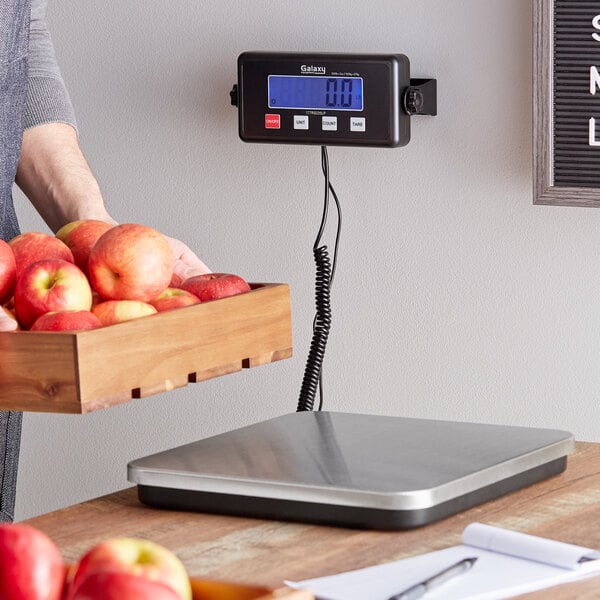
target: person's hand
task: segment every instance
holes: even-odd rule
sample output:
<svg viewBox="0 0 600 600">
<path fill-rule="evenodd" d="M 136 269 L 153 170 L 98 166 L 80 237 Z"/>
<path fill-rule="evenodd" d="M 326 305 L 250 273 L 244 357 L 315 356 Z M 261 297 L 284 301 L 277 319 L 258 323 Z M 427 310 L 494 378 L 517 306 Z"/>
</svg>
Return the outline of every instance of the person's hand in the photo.
<svg viewBox="0 0 600 600">
<path fill-rule="evenodd" d="M 174 279 L 183 281 L 188 278 L 193 276 L 212 272 L 206 265 L 186 244 L 179 240 L 168 236 L 165 236 L 171 247 L 174 259 Z"/>
<path fill-rule="evenodd" d="M 17 329 L 17 321 L 13 318 L 9 317 L 1 307 L 0 310 L 0 332 L 5 331 L 13 331 Z"/>
</svg>

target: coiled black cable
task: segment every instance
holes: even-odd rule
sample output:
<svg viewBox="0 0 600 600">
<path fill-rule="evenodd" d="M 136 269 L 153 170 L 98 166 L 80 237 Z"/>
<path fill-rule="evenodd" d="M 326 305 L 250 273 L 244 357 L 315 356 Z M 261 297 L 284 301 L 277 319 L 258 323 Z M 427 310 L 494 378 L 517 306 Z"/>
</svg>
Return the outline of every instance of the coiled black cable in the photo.
<svg viewBox="0 0 600 600">
<path fill-rule="evenodd" d="M 313 327 L 313 334 L 299 397 L 297 411 L 309 411 L 313 410 L 315 396 L 321 382 L 321 371 L 328 337 L 331 326 L 330 284 L 331 265 L 326 245 L 313 249 L 314 258 L 316 265 L 315 297 L 316 311 Z"/>
<path fill-rule="evenodd" d="M 316 268 L 315 295 L 315 304 L 316 310 L 313 325 L 313 333 L 298 401 L 297 412 L 313 410 L 315 397 L 318 389 L 320 393 L 319 411 L 323 406 L 322 366 L 327 342 L 331 326 L 330 290 L 335 272 L 341 227 L 341 209 L 339 201 L 329 179 L 329 170 L 327 150 L 325 146 L 321 146 L 321 160 L 325 183 L 324 207 L 319 231 L 313 246 L 313 252 Z M 319 245 L 327 220 L 330 191 L 335 201 L 338 215 L 338 221 L 333 262 L 330 260 L 327 245 Z"/>
</svg>

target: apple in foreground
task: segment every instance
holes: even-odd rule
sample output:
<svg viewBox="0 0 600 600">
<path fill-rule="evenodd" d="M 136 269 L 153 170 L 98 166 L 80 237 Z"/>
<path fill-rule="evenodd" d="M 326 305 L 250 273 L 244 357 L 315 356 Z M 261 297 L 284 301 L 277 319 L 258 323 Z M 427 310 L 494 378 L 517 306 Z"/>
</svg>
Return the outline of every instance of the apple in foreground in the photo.
<svg viewBox="0 0 600 600">
<path fill-rule="evenodd" d="M 188 278 L 181 284 L 180 288 L 193 294 L 202 302 L 218 299 L 244 293 L 250 291 L 250 286 L 243 278 L 235 274 L 221 273 L 207 273 Z"/>
<path fill-rule="evenodd" d="M 30 331 L 66 331 L 89 330 L 102 327 L 102 324 L 98 317 L 88 310 L 64 310 L 45 313 L 37 318 L 35 322 L 30 326 Z"/>
<path fill-rule="evenodd" d="M 80 269 L 72 263 L 57 259 L 49 259 L 35 262 L 29 265 L 18 278 L 14 294 L 14 303 L 15 313 L 19 322 L 23 328 L 27 329 L 44 313 L 62 310 L 90 310 L 92 301 L 92 291 L 86 277 Z"/>
<path fill-rule="evenodd" d="M 13 251 L 16 260 L 17 274 L 17 279 L 28 265 L 36 261 L 53 258 L 63 260 L 74 264 L 73 254 L 66 244 L 54 236 L 39 232 L 27 232 L 18 235 L 10 240 L 9 243 Z"/>
<path fill-rule="evenodd" d="M 106 326 L 143 317 L 158 313 L 156 308 L 150 304 L 145 302 L 134 300 L 108 300 L 97 304 L 92 309 L 93 314 L 99 319 L 103 326 Z"/>
<path fill-rule="evenodd" d="M 86 578 L 73 594 L 67 596 L 68 600 L 182 600 L 178 593 L 170 587 L 158 581 L 154 581 L 141 576 L 128 573 L 114 572 L 96 572 Z"/>
<path fill-rule="evenodd" d="M 165 236 L 153 228 L 138 224 L 121 224 L 108 229 L 98 240 L 91 251 L 88 262 L 88 274 L 93 287 L 105 300 L 136 300 L 148 302 L 169 286 L 173 272 L 174 258 L 170 245 Z"/>
<path fill-rule="evenodd" d="M 192 600 L 191 584 L 184 565 L 176 555 L 165 547 L 148 540 L 124 537 L 105 540 L 88 550 L 77 563 L 70 579 L 67 600 L 88 598 L 92 599 L 109 598 L 96 592 L 97 595 L 79 596 L 79 589 L 90 589 L 90 595 L 94 586 L 86 586 L 87 581 L 94 575 L 104 573 L 106 578 L 111 574 L 113 584 L 118 585 L 118 576 L 132 575 L 162 584 L 175 592 L 174 598 L 181 600 Z M 120 596 L 109 596 L 123 600 L 136 597 L 124 594 Z M 172 598 L 166 595 L 148 596 L 153 599 Z"/>
<path fill-rule="evenodd" d="M 13 250 L 7 242 L 0 239 L 0 304 L 3 304 L 11 298 L 13 293 L 16 280 L 16 261 Z"/>
<path fill-rule="evenodd" d="M 199 298 L 190 292 L 177 288 L 168 287 L 150 302 L 159 312 L 166 311 L 181 307 L 188 306 L 200 303 Z"/>
<path fill-rule="evenodd" d="M 60 553 L 54 542 L 38 529 L 24 524 L 11 524 L 5 523 L 0 525 L 0 598 L 10 600 L 59 600 L 62 596 L 63 587 L 65 578 L 65 567 Z"/>
<path fill-rule="evenodd" d="M 56 237 L 67 245 L 72 252 L 75 264 L 87 274 L 87 268 L 88 259 L 92 248 L 103 233 L 114 226 L 104 221 L 89 219 L 86 220 L 79 220 L 68 223 L 57 231 Z"/>
</svg>

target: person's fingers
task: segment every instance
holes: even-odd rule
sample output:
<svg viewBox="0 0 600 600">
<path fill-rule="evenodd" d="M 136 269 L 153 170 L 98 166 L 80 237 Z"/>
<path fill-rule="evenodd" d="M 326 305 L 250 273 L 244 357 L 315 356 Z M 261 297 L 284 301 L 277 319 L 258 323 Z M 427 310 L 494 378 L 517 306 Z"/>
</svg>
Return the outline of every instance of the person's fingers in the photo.
<svg viewBox="0 0 600 600">
<path fill-rule="evenodd" d="M 173 252 L 174 262 L 174 277 L 179 280 L 184 280 L 192 276 L 211 272 L 210 268 L 184 243 L 177 239 L 166 236 Z"/>
<path fill-rule="evenodd" d="M 0 309 L 0 331 L 13 331 L 17 329 L 18 325 L 16 320 L 6 315 L 2 309 Z"/>
</svg>

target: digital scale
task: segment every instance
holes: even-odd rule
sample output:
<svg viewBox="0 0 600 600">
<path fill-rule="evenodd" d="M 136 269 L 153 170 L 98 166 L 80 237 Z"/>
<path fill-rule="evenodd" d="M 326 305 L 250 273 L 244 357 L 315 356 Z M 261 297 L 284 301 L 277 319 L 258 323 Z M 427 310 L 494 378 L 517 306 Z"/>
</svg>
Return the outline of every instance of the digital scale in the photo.
<svg viewBox="0 0 600 600">
<path fill-rule="evenodd" d="M 319 411 L 299 407 L 298 411 L 133 461 L 128 464 L 128 479 L 137 485 L 140 502 L 156 507 L 385 530 L 407 529 L 422 526 L 562 472 L 566 467 L 568 454 L 574 450 L 573 435 L 559 430 Z M 251 142 L 332 145 L 396 147 L 406 145 L 410 139 L 410 116 L 437 113 L 436 79 L 411 79 L 409 60 L 402 54 L 319 54 L 248 52 L 238 58 L 238 81 L 231 92 L 232 103 L 238 107 L 240 139 Z M 326 197 L 330 186 L 326 169 Z"/>
<path fill-rule="evenodd" d="M 317 411 L 291 413 L 133 461 L 128 465 L 128 479 L 138 485 L 139 500 L 156 507 L 385 530 L 406 529 L 424 525 L 561 472 L 566 466 L 566 455 L 572 451 L 574 442 L 570 433 L 560 431 L 358 414 Z"/>
<path fill-rule="evenodd" d="M 410 139 L 410 115 L 415 114 L 436 115 L 436 79 L 411 80 L 409 59 L 403 54 L 312 54 L 247 52 L 239 56 L 238 63 L 238 81 L 231 93 L 232 103 L 238 107 L 240 138 L 246 142 L 397 147 L 406 145 Z"/>
</svg>

